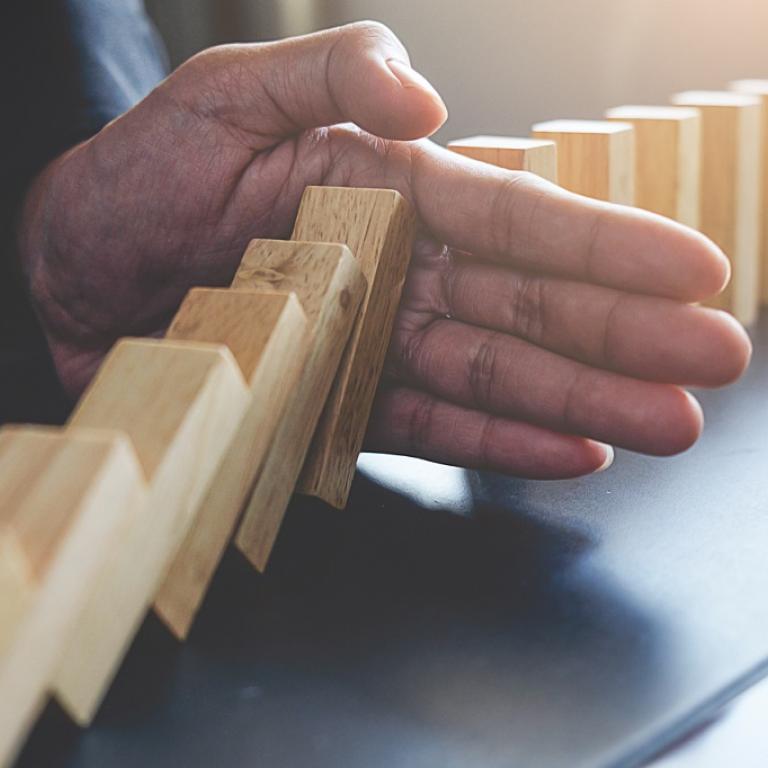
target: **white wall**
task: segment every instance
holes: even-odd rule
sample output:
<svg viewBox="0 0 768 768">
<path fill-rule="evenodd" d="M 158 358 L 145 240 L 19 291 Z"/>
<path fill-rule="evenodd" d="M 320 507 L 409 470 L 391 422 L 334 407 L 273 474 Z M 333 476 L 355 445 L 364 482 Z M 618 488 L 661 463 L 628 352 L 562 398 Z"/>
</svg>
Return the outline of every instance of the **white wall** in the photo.
<svg viewBox="0 0 768 768">
<path fill-rule="evenodd" d="M 768 77 L 768 0 L 499 0 L 212 0 L 149 0 L 177 59 L 220 39 L 261 39 L 283 33 L 307 31 L 308 24 L 320 27 L 366 18 L 379 19 L 393 28 L 409 48 L 414 63 L 431 79 L 445 97 L 452 117 L 438 137 L 442 139 L 483 132 L 526 134 L 532 122 L 555 117 L 598 117 L 606 107 L 627 103 L 663 103 L 670 92 L 693 88 L 719 88 L 733 78 Z"/>
<path fill-rule="evenodd" d="M 371 17 L 389 24 L 405 42 L 415 63 L 445 97 L 452 117 L 439 138 L 486 132 L 525 134 L 532 122 L 555 117 L 599 117 L 606 107 L 626 103 L 663 103 L 671 92 L 696 88 L 720 88 L 729 80 L 744 77 L 768 77 L 768 1 L 762 0 L 491 0 L 327 0 L 327 22 L 336 23 Z"/>
<path fill-rule="evenodd" d="M 272 39 L 294 34 L 300 34 L 327 26 L 325 10 L 328 3 L 315 0 L 144 0 L 147 9 L 162 33 L 174 64 L 179 63 L 201 49 L 222 42 L 245 42 Z"/>
</svg>

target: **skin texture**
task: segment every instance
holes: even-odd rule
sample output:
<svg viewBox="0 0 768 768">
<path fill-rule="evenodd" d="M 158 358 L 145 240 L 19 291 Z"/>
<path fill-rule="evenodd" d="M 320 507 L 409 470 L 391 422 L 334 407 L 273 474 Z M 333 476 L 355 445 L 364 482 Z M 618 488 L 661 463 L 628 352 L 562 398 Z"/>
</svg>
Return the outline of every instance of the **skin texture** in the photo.
<svg viewBox="0 0 768 768">
<path fill-rule="evenodd" d="M 751 346 L 741 327 L 724 313 L 689 305 L 717 293 L 728 280 L 728 261 L 712 243 L 695 232 L 651 214 L 581 198 L 530 175 L 501 170 L 451 154 L 427 139 L 446 119 L 445 106 L 430 85 L 410 67 L 407 52 L 389 30 L 377 23 L 363 23 L 276 43 L 213 48 L 190 59 L 136 107 L 49 165 L 29 190 L 19 235 L 22 259 L 59 375 L 73 398 L 81 392 L 112 343 L 120 336 L 160 334 L 191 285 L 227 285 L 250 238 L 288 238 L 304 187 L 323 184 L 397 188 L 417 208 L 420 232 L 369 430 L 367 447 L 537 478 L 571 477 L 596 471 L 612 460 L 611 444 L 662 456 L 684 450 L 695 441 L 703 425 L 700 408 L 682 386 L 720 386 L 736 380 L 748 364 Z"/>
</svg>

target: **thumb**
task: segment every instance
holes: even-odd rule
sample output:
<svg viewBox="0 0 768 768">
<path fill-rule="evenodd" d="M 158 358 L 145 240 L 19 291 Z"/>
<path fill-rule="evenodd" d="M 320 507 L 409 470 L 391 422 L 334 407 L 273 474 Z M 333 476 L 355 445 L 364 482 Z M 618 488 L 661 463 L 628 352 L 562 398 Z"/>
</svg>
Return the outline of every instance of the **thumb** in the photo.
<svg viewBox="0 0 768 768">
<path fill-rule="evenodd" d="M 381 138 L 412 140 L 431 135 L 445 122 L 447 111 L 442 99 L 425 78 L 411 68 L 407 52 L 402 44 L 386 26 L 376 22 L 361 22 L 304 36 L 271 43 L 221 46 L 202 52 L 185 64 L 166 82 L 165 87 L 174 88 L 174 98 L 200 112 L 221 118 L 247 132 L 271 138 L 287 136 L 308 128 L 351 122 Z"/>
</svg>

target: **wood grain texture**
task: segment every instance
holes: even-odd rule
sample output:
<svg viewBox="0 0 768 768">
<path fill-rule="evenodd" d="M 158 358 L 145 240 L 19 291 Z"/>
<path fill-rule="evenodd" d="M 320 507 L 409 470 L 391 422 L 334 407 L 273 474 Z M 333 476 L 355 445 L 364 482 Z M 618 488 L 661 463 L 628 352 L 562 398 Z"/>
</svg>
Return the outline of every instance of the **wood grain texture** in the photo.
<svg viewBox="0 0 768 768">
<path fill-rule="evenodd" d="M 23 549 L 18 536 L 11 530 L 3 529 L 0 533 L 0 655 L 7 648 L 20 621 L 29 605 L 34 589 L 31 563 Z"/>
<path fill-rule="evenodd" d="M 554 141 L 525 138 L 481 135 L 450 141 L 447 145 L 448 149 L 464 156 L 509 170 L 528 171 L 557 184 L 557 150 Z"/>
<path fill-rule="evenodd" d="M 287 506 L 295 487 L 311 441 L 324 407 L 366 289 L 366 282 L 359 264 L 345 245 L 332 244 L 256 240 L 247 250 L 232 286 L 239 289 L 294 291 L 297 295 L 307 317 L 310 331 L 309 353 L 300 374 L 298 384 L 279 423 L 262 468 L 258 474 L 236 538 L 236 544 L 254 566 L 261 570 L 265 567 Z"/>
<path fill-rule="evenodd" d="M 221 343 L 228 347 L 240 366 L 250 389 L 250 400 L 236 434 L 200 503 L 199 508 L 155 599 L 154 606 L 156 612 L 178 638 L 186 637 L 209 584 L 234 531 L 240 513 L 271 446 L 288 401 L 293 395 L 308 349 L 307 321 L 296 295 L 229 289 L 194 289 L 187 296 L 170 326 L 166 338 Z"/>
<path fill-rule="evenodd" d="M 232 354 L 223 346 L 174 341 L 122 340 L 110 352 L 70 419 L 69 426 L 118 429 L 129 435 L 149 484 L 147 504 L 122 534 L 120 546 L 112 553 L 78 619 L 75 634 L 65 651 L 55 678 L 55 694 L 68 712 L 80 723 L 89 723 L 132 638 L 143 619 L 178 548 L 192 523 L 195 511 L 237 429 L 249 400 L 247 387 Z"/>
<path fill-rule="evenodd" d="M 532 137 L 554 141 L 557 146 L 558 170 L 558 183 L 566 189 L 597 199 L 631 206 L 634 202 L 634 131 L 630 124 L 606 121 L 556 120 L 532 126 Z"/>
<path fill-rule="evenodd" d="M 768 305 L 768 213 L 765 209 L 768 205 L 768 80 L 739 80 L 730 84 L 730 88 L 736 92 L 753 96 L 759 98 L 762 106 L 761 155 L 761 190 L 759 208 L 761 215 L 761 223 L 760 262 L 759 267 L 760 299 L 762 305 Z"/>
<path fill-rule="evenodd" d="M 606 111 L 606 119 L 632 124 L 635 131 L 635 205 L 639 207 L 676 220 L 690 227 L 698 228 L 700 211 L 701 145 L 701 114 L 697 109 L 684 107 L 626 105 Z"/>
<path fill-rule="evenodd" d="M 348 246 L 358 262 L 367 281 L 367 289 L 360 308 L 360 314 L 345 352 L 299 480 L 298 491 L 318 497 L 336 507 L 342 508 L 346 503 L 382 368 L 411 253 L 415 222 L 411 206 L 394 190 L 310 187 L 304 193 L 292 237 L 296 241 L 340 242 Z"/>
<path fill-rule="evenodd" d="M 75 634 L 77 618 L 104 564 L 119 543 L 120 532 L 144 506 L 146 489 L 139 463 L 127 438 L 113 432 L 7 427 L 0 431 L 0 536 L 5 554 L 9 540 L 18 559 L 14 564 L 24 586 L 24 600 L 12 624 L 0 627 L 0 702 L 0 765 L 10 764 L 24 734 L 44 704 L 63 649 Z M 100 617 L 101 622 L 111 620 L 109 611 Z"/>
<path fill-rule="evenodd" d="M 730 284 L 710 305 L 728 310 L 746 326 L 755 322 L 759 306 L 759 240 L 761 228 L 760 192 L 761 144 L 761 102 L 757 97 L 728 92 L 685 92 L 672 97 L 673 104 L 698 108 L 702 116 L 702 175 L 700 229 L 723 249 L 731 262 L 732 274 Z"/>
</svg>

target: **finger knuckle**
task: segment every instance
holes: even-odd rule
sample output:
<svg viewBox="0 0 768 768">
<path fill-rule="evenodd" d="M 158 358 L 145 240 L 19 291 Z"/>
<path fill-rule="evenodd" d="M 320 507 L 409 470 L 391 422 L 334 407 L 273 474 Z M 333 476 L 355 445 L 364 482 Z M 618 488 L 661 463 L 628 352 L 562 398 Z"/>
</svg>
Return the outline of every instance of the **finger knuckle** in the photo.
<svg viewBox="0 0 768 768">
<path fill-rule="evenodd" d="M 458 305 L 458 298 L 462 285 L 462 278 L 465 270 L 451 258 L 441 273 L 441 286 L 442 292 L 441 303 L 445 308 L 445 313 L 449 316 L 457 315 L 456 308 Z"/>
<path fill-rule="evenodd" d="M 598 257 L 601 249 L 600 245 L 605 226 L 608 209 L 601 208 L 595 211 L 594 216 L 589 225 L 589 229 L 584 253 L 582 270 L 584 279 L 593 282 L 599 282 L 599 278 Z"/>
<path fill-rule="evenodd" d="M 579 371 L 574 374 L 566 386 L 562 389 L 562 404 L 560 421 L 565 431 L 579 432 L 582 426 L 582 420 L 579 415 L 583 412 L 584 398 L 584 386 L 586 382 L 583 371 Z"/>
<path fill-rule="evenodd" d="M 409 423 L 409 438 L 412 448 L 417 452 L 426 450 L 428 448 L 433 430 L 435 400 L 429 396 L 420 395 L 413 406 Z"/>
<path fill-rule="evenodd" d="M 499 185 L 491 205 L 491 223 L 494 242 L 494 250 L 498 253 L 507 252 L 512 245 L 519 249 L 520 244 L 519 212 L 522 202 L 525 198 L 524 191 L 529 187 L 531 174 L 522 171 L 508 173 Z"/>
<path fill-rule="evenodd" d="M 348 25 L 344 28 L 345 32 L 350 38 L 364 43 L 381 41 L 390 42 L 395 41 L 399 42 L 394 32 L 386 25 L 380 21 L 372 20 L 363 20 Z"/>
<path fill-rule="evenodd" d="M 195 54 L 177 69 L 168 80 L 165 87 L 170 87 L 181 102 L 195 111 L 205 116 L 218 113 L 222 105 L 230 103 L 249 92 L 254 93 L 259 85 L 257 80 L 248 75 L 261 53 L 261 46 L 220 45 L 205 49 Z"/>
<path fill-rule="evenodd" d="M 401 340 L 399 354 L 402 374 L 407 375 L 413 372 L 417 373 L 422 369 L 424 361 L 424 345 L 425 333 L 411 333 Z"/>
<path fill-rule="evenodd" d="M 545 281 L 538 276 L 521 274 L 517 279 L 517 288 L 509 304 L 510 319 L 509 324 L 511 329 L 515 334 L 535 343 L 542 338 L 546 323 L 546 294 Z"/>
<path fill-rule="evenodd" d="M 328 143 L 332 160 L 330 164 L 334 172 L 333 179 L 327 179 L 326 183 L 333 183 L 338 186 L 365 186 L 364 180 L 372 176 L 377 177 L 381 169 L 381 155 L 385 152 L 386 140 L 374 136 L 351 124 L 343 124 L 327 129 Z"/>
<path fill-rule="evenodd" d="M 600 354 L 603 364 L 609 366 L 613 366 L 619 360 L 621 351 L 623 347 L 621 340 L 621 335 L 617 333 L 617 319 L 621 313 L 624 296 L 618 292 L 606 315 L 604 323 L 600 349 Z"/>
<path fill-rule="evenodd" d="M 188 59 L 177 71 L 174 76 L 185 76 L 191 79 L 203 77 L 217 77 L 222 73 L 226 73 L 231 67 L 233 63 L 239 62 L 241 53 L 239 47 L 235 45 L 218 45 L 201 50 Z"/>
<path fill-rule="evenodd" d="M 496 377 L 496 372 L 498 356 L 498 351 L 495 334 L 490 334 L 482 341 L 478 345 L 469 359 L 468 381 L 473 401 L 477 406 L 485 408 L 490 407 L 492 399 L 493 388 Z"/>
<path fill-rule="evenodd" d="M 492 458 L 493 447 L 495 442 L 495 427 L 496 421 L 493 416 L 487 415 L 483 423 L 481 431 L 478 439 L 477 452 L 478 462 L 481 467 L 489 467 L 493 465 Z"/>
</svg>

